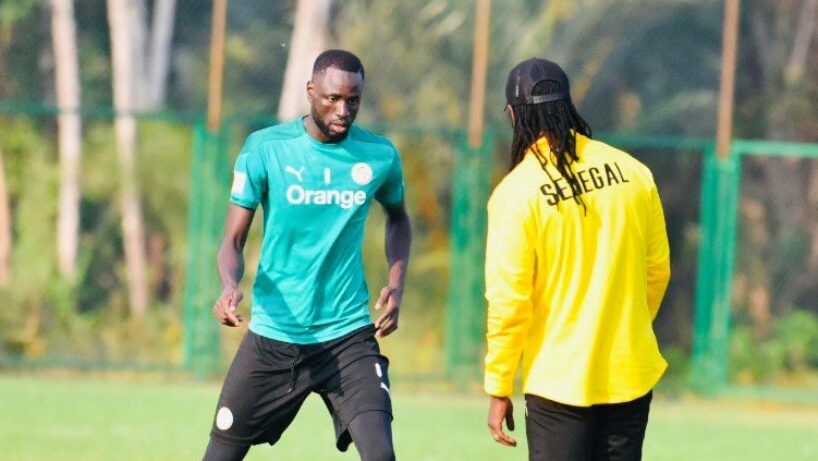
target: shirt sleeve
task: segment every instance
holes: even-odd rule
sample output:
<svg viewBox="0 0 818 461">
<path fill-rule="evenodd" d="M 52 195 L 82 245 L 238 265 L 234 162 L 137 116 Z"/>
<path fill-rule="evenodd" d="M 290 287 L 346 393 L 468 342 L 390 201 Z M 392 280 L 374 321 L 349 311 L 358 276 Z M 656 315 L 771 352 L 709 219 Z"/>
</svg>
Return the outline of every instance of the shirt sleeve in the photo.
<svg viewBox="0 0 818 461">
<path fill-rule="evenodd" d="M 485 272 L 486 288 L 486 298 L 488 302 L 487 325 L 487 352 L 485 360 L 485 370 L 484 389 L 488 394 L 499 397 L 511 395 L 515 376 L 533 313 L 532 297 L 535 266 L 534 242 L 537 237 L 536 226 L 528 203 L 516 197 L 508 197 L 495 191 L 488 204 L 488 230 Z"/>
<path fill-rule="evenodd" d="M 386 180 L 377 191 L 375 195 L 375 199 L 385 206 L 390 206 L 399 205 L 404 199 L 404 179 L 402 171 L 402 167 L 400 157 L 395 149 L 393 158 L 388 171 Z"/>
<path fill-rule="evenodd" d="M 261 153 L 257 151 L 243 151 L 237 158 L 235 164 L 233 174 L 233 180 L 231 190 L 230 201 L 235 204 L 250 209 L 255 209 L 267 193 L 267 171 Z"/>
<path fill-rule="evenodd" d="M 647 257 L 647 301 L 652 318 L 656 318 L 669 281 L 671 272 L 670 265 L 670 253 L 665 221 L 662 205 L 657 189 L 654 185 L 651 189 L 650 204 L 651 208 L 648 228 Z"/>
</svg>

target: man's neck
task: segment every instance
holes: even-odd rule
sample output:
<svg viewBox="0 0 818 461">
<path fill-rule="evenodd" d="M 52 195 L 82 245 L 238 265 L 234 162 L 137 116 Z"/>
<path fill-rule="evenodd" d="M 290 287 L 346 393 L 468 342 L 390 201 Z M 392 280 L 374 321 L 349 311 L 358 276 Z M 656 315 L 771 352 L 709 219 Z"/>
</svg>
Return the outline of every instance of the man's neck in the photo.
<svg viewBox="0 0 818 461">
<path fill-rule="evenodd" d="M 324 135 L 324 134 L 319 128 L 315 121 L 311 115 L 306 115 L 302 120 L 305 130 L 312 138 L 321 143 L 332 143 L 329 138 Z"/>
</svg>

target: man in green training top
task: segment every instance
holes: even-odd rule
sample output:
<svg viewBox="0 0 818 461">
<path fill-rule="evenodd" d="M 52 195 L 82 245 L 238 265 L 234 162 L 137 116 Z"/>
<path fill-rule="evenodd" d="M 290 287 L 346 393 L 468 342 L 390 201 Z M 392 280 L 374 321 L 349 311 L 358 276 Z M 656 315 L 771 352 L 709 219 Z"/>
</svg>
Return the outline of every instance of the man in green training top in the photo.
<svg viewBox="0 0 818 461">
<path fill-rule="evenodd" d="M 236 309 L 244 297 L 238 286 L 244 271 L 243 248 L 257 205 L 264 209 L 263 244 L 252 296 L 252 320 L 225 380 L 218 403 L 205 460 L 242 460 L 251 445 L 263 443 L 274 444 L 292 421 L 305 399 L 312 391 L 322 395 L 335 425 L 338 449 L 344 452 L 352 441 L 363 460 L 394 460 L 391 427 L 392 414 L 386 356 L 381 355 L 377 341 L 396 330 L 411 242 L 410 222 L 404 207 L 404 189 L 400 157 L 390 141 L 352 125 L 359 108 L 364 80 L 364 67 L 354 54 L 341 50 L 328 50 L 317 57 L 306 93 L 312 110 L 308 116 L 256 132 L 248 137 L 236 161 L 224 240 L 217 259 L 223 290 L 213 310 L 220 323 L 234 328 L 244 321 Z M 365 221 L 373 197 L 386 211 L 386 254 L 389 266 L 389 279 L 374 307 L 382 312 L 372 325 L 368 305 L 369 297 L 363 271 L 361 249 Z"/>
</svg>

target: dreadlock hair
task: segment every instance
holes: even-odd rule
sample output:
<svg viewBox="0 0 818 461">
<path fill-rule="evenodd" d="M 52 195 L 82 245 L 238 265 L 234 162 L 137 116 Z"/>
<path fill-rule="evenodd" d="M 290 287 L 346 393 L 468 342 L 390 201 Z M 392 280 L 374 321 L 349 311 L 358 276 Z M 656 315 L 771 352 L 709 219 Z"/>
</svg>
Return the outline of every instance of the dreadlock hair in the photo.
<svg viewBox="0 0 818 461">
<path fill-rule="evenodd" d="M 514 129 L 511 152 L 511 169 L 521 162 L 529 149 L 534 153 L 542 168 L 553 182 L 554 179 L 546 167 L 549 162 L 553 162 L 558 172 L 569 184 L 573 193 L 574 201 L 587 212 L 587 208 L 581 197 L 582 189 L 571 164 L 579 159 L 576 150 L 576 133 L 591 137 L 592 133 L 590 126 L 578 113 L 568 94 L 565 98 L 544 103 L 516 105 L 512 107 L 514 114 Z M 556 80 L 543 80 L 535 85 L 532 90 L 532 95 L 536 96 L 567 92 Z M 546 138 L 554 159 L 547 152 L 541 152 L 537 142 L 542 137 Z"/>
<path fill-rule="evenodd" d="M 316 59 L 313 66 L 313 75 L 324 72 L 331 67 L 344 71 L 354 73 L 360 72 L 362 78 L 365 78 L 364 68 L 359 58 L 354 54 L 348 51 L 339 49 L 330 49 L 321 53 Z"/>
</svg>

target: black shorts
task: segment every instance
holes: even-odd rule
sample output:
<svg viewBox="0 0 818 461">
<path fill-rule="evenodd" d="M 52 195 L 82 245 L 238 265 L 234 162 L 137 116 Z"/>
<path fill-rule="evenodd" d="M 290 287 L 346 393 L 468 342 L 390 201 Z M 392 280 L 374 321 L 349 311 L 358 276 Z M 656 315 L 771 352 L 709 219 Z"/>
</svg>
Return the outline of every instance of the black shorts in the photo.
<svg viewBox="0 0 818 461">
<path fill-rule="evenodd" d="M 593 405 L 589 407 L 578 407 L 564 404 L 526 393 L 526 429 L 530 461 L 640 461 L 652 397 L 652 391 L 644 396 L 630 402 Z"/>
<path fill-rule="evenodd" d="M 380 353 L 379 345 L 374 337 L 375 327 L 371 325 L 354 331 L 340 338 L 323 343 L 302 345 L 273 340 L 248 331 L 241 344 L 225 379 L 210 435 L 219 441 L 231 445 L 246 446 L 264 443 L 275 444 L 292 421 L 309 394 L 315 392 L 321 395 L 332 417 L 335 428 L 337 448 L 344 452 L 352 441 L 346 427 L 356 416 L 368 411 L 382 411 L 392 415 L 388 369 L 388 359 Z"/>
</svg>

